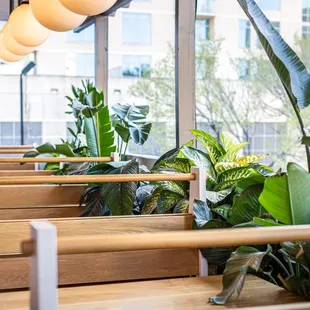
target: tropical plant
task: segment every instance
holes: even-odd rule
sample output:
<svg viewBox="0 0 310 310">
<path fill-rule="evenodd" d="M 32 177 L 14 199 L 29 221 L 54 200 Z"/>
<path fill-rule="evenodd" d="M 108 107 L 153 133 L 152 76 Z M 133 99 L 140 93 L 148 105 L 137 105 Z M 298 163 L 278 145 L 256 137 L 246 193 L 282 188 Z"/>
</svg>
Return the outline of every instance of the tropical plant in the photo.
<svg viewBox="0 0 310 310">
<path fill-rule="evenodd" d="M 233 206 L 233 198 L 236 194 L 241 195 L 242 190 L 235 187 L 239 182 L 248 179 L 256 180 L 263 183 L 265 176 L 273 173 L 272 169 L 256 162 L 258 160 L 263 159 L 266 155 L 255 155 L 239 156 L 240 151 L 249 143 L 234 144 L 231 138 L 224 134 L 221 135 L 221 141 L 217 141 L 214 137 L 203 131 L 197 130 L 192 130 L 193 137 L 204 147 L 204 151 L 194 148 L 192 141 L 178 148 L 171 150 L 158 159 L 151 171 L 154 173 L 189 173 L 192 166 L 197 166 L 201 167 L 205 170 L 207 178 L 207 200 L 212 209 L 221 219 L 226 220 L 228 212 Z M 189 182 L 178 182 L 170 181 L 168 182 L 155 182 L 151 184 L 154 188 L 152 195 L 148 197 L 141 211 L 144 214 L 173 212 L 180 213 L 184 213 L 188 211 L 189 201 Z M 257 191 L 262 189 L 262 185 Z M 241 203 L 241 200 L 235 203 Z M 246 185 L 253 185 L 249 183 Z"/>
<path fill-rule="evenodd" d="M 272 246 L 271 245 L 263 246 L 265 249 L 250 247 L 240 247 L 235 249 L 227 263 L 223 276 L 223 291 L 218 295 L 211 298 L 211 301 L 218 304 L 224 304 L 236 290 L 240 294 L 249 268 L 257 274 L 263 277 L 267 277 L 273 283 L 281 286 L 294 293 L 305 297 L 310 298 L 310 286 L 309 273 L 310 263 L 309 259 L 310 249 L 309 243 L 305 242 L 285 242 L 280 245 Z M 253 225 L 262 226 L 293 225 L 310 224 L 310 212 L 309 207 L 310 199 L 308 192 L 310 185 L 310 174 L 297 164 L 289 163 L 287 167 L 287 173 L 281 173 L 266 179 L 264 188 L 258 200 L 262 206 L 270 215 L 270 219 L 265 219 L 261 217 L 253 218 Z M 268 258 L 269 260 L 268 264 L 264 264 Z"/>
<path fill-rule="evenodd" d="M 124 183 L 112 183 L 90 184 L 84 193 L 81 200 L 81 205 L 83 209 L 81 216 L 97 216 L 120 215 L 131 215 L 135 213 L 134 208 L 135 205 L 140 203 L 140 194 L 138 189 L 140 184 L 136 182 L 126 182 Z M 88 175 L 109 174 L 139 174 L 142 169 L 145 174 L 146 170 L 143 166 L 140 167 L 136 160 L 134 160 L 127 162 L 119 162 L 103 163 L 95 166 L 88 170 Z"/>
<path fill-rule="evenodd" d="M 309 270 L 310 266 L 309 255 L 309 243 L 301 242 L 285 242 L 279 245 L 273 246 L 267 245 L 259 247 L 240 247 L 235 250 L 228 261 L 223 276 L 223 292 L 209 300 L 217 304 L 224 304 L 235 291 L 241 292 L 248 270 L 268 279 L 272 282 L 279 285 L 296 294 L 310 298 Z M 252 226 L 265 226 L 310 224 L 310 213 L 309 208 L 310 198 L 308 194 L 310 183 L 310 174 L 297 164 L 289 163 L 285 174 L 280 172 L 275 175 L 265 179 L 263 189 L 259 196 L 255 195 L 254 199 L 248 199 L 246 208 L 236 207 L 238 217 L 253 208 L 261 207 L 261 215 L 250 214 L 253 219 L 245 225 Z M 310 102 L 310 74 L 295 52 L 289 47 L 262 12 L 253 0 L 237 0 L 248 17 L 257 33 L 260 40 L 285 89 L 297 117 L 303 137 L 302 141 L 306 146 L 306 150 L 309 172 L 310 170 L 310 154 L 308 146 L 310 140 L 307 133 L 299 110 L 308 106 Z"/>
<path fill-rule="evenodd" d="M 112 116 L 112 123 L 114 128 L 118 135 L 117 145 L 119 154 L 120 154 L 121 158 L 125 159 L 129 142 L 132 140 L 136 144 L 141 146 L 147 141 L 153 124 L 146 122 L 146 118 L 149 112 L 149 106 L 138 106 L 126 104 L 126 105 L 117 104 L 111 108 L 115 112 Z"/>
<path fill-rule="evenodd" d="M 62 144 L 54 145 L 50 143 L 46 143 L 38 147 L 33 151 L 25 153 L 23 157 L 36 157 L 43 154 L 51 154 L 55 156 L 75 157 L 78 156 L 109 157 L 112 152 L 116 151 L 116 147 L 114 144 L 114 132 L 110 118 L 108 106 L 104 104 L 104 96 L 103 92 L 99 92 L 90 81 L 87 80 L 86 82 L 82 81 L 83 88 L 82 89 L 72 86 L 73 98 L 69 97 L 65 97 L 70 101 L 68 105 L 72 110 L 65 113 L 72 114 L 75 118 L 76 132 L 71 128 L 68 129 L 72 136 L 73 140 L 70 142 L 62 140 Z"/>
</svg>

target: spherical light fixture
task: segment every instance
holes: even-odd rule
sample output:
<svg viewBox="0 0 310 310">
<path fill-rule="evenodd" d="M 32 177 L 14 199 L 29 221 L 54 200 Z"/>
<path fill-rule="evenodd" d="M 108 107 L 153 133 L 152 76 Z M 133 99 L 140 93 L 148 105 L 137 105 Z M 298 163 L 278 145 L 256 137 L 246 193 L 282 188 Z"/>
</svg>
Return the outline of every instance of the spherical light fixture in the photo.
<svg viewBox="0 0 310 310">
<path fill-rule="evenodd" d="M 60 0 L 61 3 L 71 11 L 82 15 L 97 15 L 102 13 L 106 11 L 112 7 L 117 1 L 118 0 Z"/>
<path fill-rule="evenodd" d="M 32 12 L 34 16 L 40 24 L 49 29 L 54 31 L 61 32 L 65 32 L 73 29 L 81 25 L 85 21 L 87 17 L 82 15 L 79 15 L 69 10 L 64 6 L 63 6 L 59 0 L 30 0 L 30 5 Z"/>
<path fill-rule="evenodd" d="M 36 20 L 31 11 L 29 3 L 23 3 L 19 6 L 11 13 L 8 24 L 9 26 L 9 30 L 14 39 L 20 44 L 27 47 L 33 47 L 41 45 L 42 43 L 46 41 L 49 35 L 49 30 L 44 27 Z M 48 8 L 45 9 L 48 10 Z"/>
<path fill-rule="evenodd" d="M 1 59 L 6 62 L 16 62 L 22 59 L 23 57 L 24 56 L 19 56 L 12 53 L 8 51 L 4 44 L 3 39 L 3 32 L 1 32 L 0 35 L 0 59 Z"/>
<path fill-rule="evenodd" d="M 3 28 L 2 31 L 3 36 L 2 39 L 4 44 L 8 51 L 18 56 L 23 56 L 27 55 L 31 53 L 35 50 L 35 47 L 26 47 L 17 43 L 17 42 L 10 33 L 8 24 L 6 23 Z"/>
</svg>

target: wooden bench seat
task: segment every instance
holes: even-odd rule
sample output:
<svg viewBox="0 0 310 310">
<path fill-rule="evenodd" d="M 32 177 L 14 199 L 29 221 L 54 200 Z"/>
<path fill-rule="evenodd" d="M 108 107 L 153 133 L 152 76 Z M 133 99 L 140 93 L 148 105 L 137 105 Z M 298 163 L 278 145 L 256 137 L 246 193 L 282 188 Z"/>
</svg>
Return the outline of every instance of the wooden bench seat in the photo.
<svg viewBox="0 0 310 310">
<path fill-rule="evenodd" d="M 184 278 L 174 279 L 111 284 L 105 285 L 95 285 L 70 288 L 62 288 L 58 290 L 59 294 L 59 309 L 72 310 L 77 310 L 81 309 L 90 310 L 96 309 L 100 310 L 109 309 L 147 310 L 156 309 L 200 310 L 214 309 L 247 308 L 251 306 L 257 306 L 276 305 L 293 303 L 298 301 L 303 302 L 304 300 L 268 282 L 253 276 L 249 276 L 246 282 L 244 289 L 240 298 L 234 296 L 226 306 L 215 306 L 208 303 L 208 297 L 214 296 L 220 292 L 222 287 L 221 276 L 212 276 L 201 278 Z M 29 309 L 29 292 L 24 292 L 4 293 L 0 293 L 0 309 L 13 309 L 24 310 Z"/>
</svg>

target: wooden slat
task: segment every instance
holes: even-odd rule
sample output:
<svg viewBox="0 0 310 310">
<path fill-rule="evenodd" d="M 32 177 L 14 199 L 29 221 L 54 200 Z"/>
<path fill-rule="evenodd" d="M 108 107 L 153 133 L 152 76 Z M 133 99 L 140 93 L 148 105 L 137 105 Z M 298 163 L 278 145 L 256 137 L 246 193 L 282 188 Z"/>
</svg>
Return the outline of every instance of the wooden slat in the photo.
<svg viewBox="0 0 310 310">
<path fill-rule="evenodd" d="M 4 177 L 19 176 L 49 176 L 54 174 L 56 172 L 53 170 L 36 170 L 38 171 L 32 170 L 4 170 L 0 171 L 0 177 Z"/>
<path fill-rule="evenodd" d="M 57 207 L 41 207 L 33 208 L 29 207 L 23 208 L 16 208 L 0 209 L 0 221 L 5 220 L 12 220 L 35 219 L 42 219 L 59 218 L 78 217 L 81 213 L 82 209 L 77 206 L 59 206 Z"/>
<path fill-rule="evenodd" d="M 110 282 L 126 280 L 175 277 L 193 275 L 197 275 L 199 271 L 198 260 L 198 251 L 193 249 L 182 249 L 173 250 L 137 251 L 127 253 L 111 253 L 68 255 L 59 255 L 59 279 L 60 285 Z M 132 234 L 133 239 L 136 233 L 146 232 L 190 230 L 193 219 L 192 215 L 165 215 L 163 216 L 143 216 L 121 217 L 90 218 L 56 219 L 51 221 L 57 228 L 58 236 L 63 237 L 77 235 L 107 235 L 118 233 Z M 29 221 L 0 221 L 0 249 L 2 258 L 0 254 L 0 268 L 1 272 L 0 283 L 0 289 L 28 288 L 28 258 L 6 258 L 5 255 L 20 253 L 20 241 L 30 235 Z"/>
<path fill-rule="evenodd" d="M 0 163 L 0 170 L 33 170 L 35 169 L 35 165 L 34 163 L 30 163 L 22 165 L 21 165 L 18 163 Z"/>
<path fill-rule="evenodd" d="M 60 163 L 69 162 L 74 163 L 95 162 L 109 162 L 113 161 L 112 157 L 47 157 L 25 158 L 6 158 L 0 157 L 0 163 Z M 15 154 L 18 154 L 19 150 L 15 150 Z M 4 154 L 2 153 L 0 151 L 0 154 Z M 1 151 L 4 152 L 6 151 Z"/>
<path fill-rule="evenodd" d="M 2 145 L 1 147 L 0 145 L 0 150 L 15 149 L 32 149 L 35 147 L 32 145 L 5 145 L 7 146 Z"/>
<path fill-rule="evenodd" d="M 58 237 L 82 236 L 109 235 L 117 233 L 128 234 L 147 232 L 176 231 L 183 230 L 191 230 L 193 218 L 192 215 L 163 215 L 161 216 L 135 216 L 127 217 L 123 216 L 119 217 L 83 218 L 58 219 L 50 220 L 57 227 Z M 0 254 L 20 253 L 20 244 L 22 240 L 29 238 L 30 232 L 29 221 L 25 220 L 18 221 L 0 221 Z"/>
<path fill-rule="evenodd" d="M 131 280 L 165 278 L 195 275 L 199 274 L 198 259 L 198 251 L 186 249 L 180 250 L 166 250 L 144 251 L 136 251 L 128 253 L 107 253 L 76 255 L 60 255 L 58 268 L 59 270 L 59 285 L 64 285 L 113 282 Z M 29 262 L 28 258 L 8 258 L 0 259 L 1 278 L 0 279 L 0 291 L 4 289 L 18 289 L 27 288 L 29 283 Z"/>
<path fill-rule="evenodd" d="M 195 180 L 195 174 L 191 173 L 185 173 L 183 174 L 136 174 L 106 175 L 91 175 L 59 176 L 36 176 L 29 178 L 24 176 L 14 177 L 0 177 L 0 184 L 3 185 L 38 184 L 64 184 L 93 183 L 112 182 L 116 183 L 121 182 L 160 181 L 190 181 Z"/>
<path fill-rule="evenodd" d="M 253 276 L 248 276 L 242 293 L 239 299 L 235 296 L 231 298 L 227 305 L 221 305 L 215 306 L 207 302 L 208 298 L 217 294 L 221 291 L 222 285 L 220 276 L 213 276 L 205 278 L 186 278 L 165 280 L 145 281 L 130 283 L 123 283 L 103 285 L 97 285 L 67 288 L 63 288 L 59 289 L 59 310 L 95 310 L 119 309 L 176 310 L 205 310 L 216 309 L 220 310 L 236 308 L 248 309 L 254 306 L 271 306 L 267 309 L 309 309 L 309 303 L 305 303 L 305 308 L 278 308 L 277 305 L 283 305 L 298 302 L 304 302 L 305 300 L 290 293 L 285 291 L 281 288 Z M 15 292 L 13 293 L 4 293 L 0 294 L 1 303 L 5 309 L 15 309 L 24 310 L 28 309 L 29 299 L 29 292 Z"/>
<path fill-rule="evenodd" d="M 30 206 L 30 207 L 41 206 L 41 207 L 46 206 L 69 205 L 79 205 L 80 200 L 83 193 L 86 188 L 86 185 L 76 185 L 72 186 L 68 185 L 58 186 L 59 185 L 45 186 L 28 185 L 22 186 L 0 186 L 0 197 L 2 197 L 0 204 L 0 209 L 12 208 Z"/>
<path fill-rule="evenodd" d="M 29 151 L 34 151 L 33 147 L 32 149 L 0 149 L 0 154 L 7 154 L 5 155 L 14 154 L 24 154 Z"/>
</svg>

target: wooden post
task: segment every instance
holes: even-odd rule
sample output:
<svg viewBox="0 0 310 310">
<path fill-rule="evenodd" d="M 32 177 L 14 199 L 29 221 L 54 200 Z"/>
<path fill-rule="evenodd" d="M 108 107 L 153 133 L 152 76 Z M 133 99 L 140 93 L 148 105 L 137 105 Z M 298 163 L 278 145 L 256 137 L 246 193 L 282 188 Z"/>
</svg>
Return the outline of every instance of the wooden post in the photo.
<svg viewBox="0 0 310 310">
<path fill-rule="evenodd" d="M 58 298 L 58 294 L 57 290 L 58 282 L 57 251 L 57 231 L 55 226 L 46 221 L 33 221 L 31 224 L 31 237 L 35 244 L 35 250 L 30 260 L 30 310 L 57 310 Z"/>
<path fill-rule="evenodd" d="M 118 152 L 113 152 L 111 153 L 111 157 L 113 161 L 114 162 L 119 162 L 120 161 L 120 157 Z"/>
<path fill-rule="evenodd" d="M 189 213 L 193 215 L 194 201 L 195 200 L 207 201 L 206 200 L 206 174 L 203 168 L 197 167 L 192 167 L 191 169 L 191 173 L 195 174 L 195 180 L 191 181 L 190 182 L 190 186 L 189 207 Z M 208 263 L 206 259 L 205 259 L 199 250 L 199 275 L 202 277 L 208 276 Z"/>
</svg>

